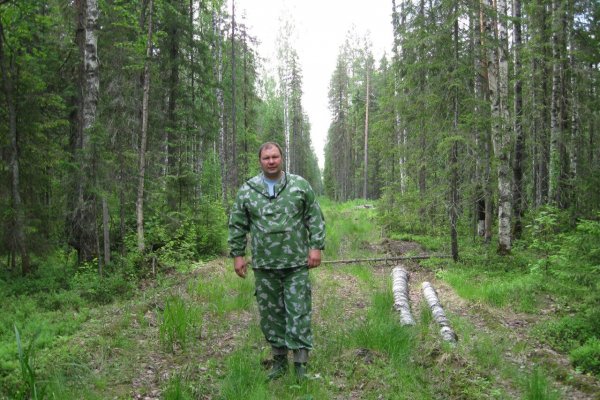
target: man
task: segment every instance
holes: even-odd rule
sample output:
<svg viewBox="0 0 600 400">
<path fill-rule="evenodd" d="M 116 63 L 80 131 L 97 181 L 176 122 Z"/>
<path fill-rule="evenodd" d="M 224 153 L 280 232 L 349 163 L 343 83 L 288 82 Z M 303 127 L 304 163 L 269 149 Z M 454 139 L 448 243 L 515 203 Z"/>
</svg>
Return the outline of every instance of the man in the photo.
<svg viewBox="0 0 600 400">
<path fill-rule="evenodd" d="M 309 351 L 312 347 L 311 316 L 311 288 L 307 270 L 321 264 L 321 251 L 324 247 L 325 228 L 323 215 L 310 184 L 300 176 L 287 173 L 282 170 L 283 154 L 280 146 L 273 142 L 266 142 L 260 148 L 258 154 L 262 173 L 246 181 L 238 192 L 229 219 L 229 244 L 236 274 L 244 279 L 247 271 L 247 262 L 245 258 L 246 236 L 250 232 L 252 252 L 252 267 L 255 277 L 256 295 L 260 316 L 261 330 L 272 349 L 273 365 L 268 379 L 277 379 L 288 371 L 288 351 L 292 349 L 296 377 L 301 380 L 305 377 Z"/>
</svg>

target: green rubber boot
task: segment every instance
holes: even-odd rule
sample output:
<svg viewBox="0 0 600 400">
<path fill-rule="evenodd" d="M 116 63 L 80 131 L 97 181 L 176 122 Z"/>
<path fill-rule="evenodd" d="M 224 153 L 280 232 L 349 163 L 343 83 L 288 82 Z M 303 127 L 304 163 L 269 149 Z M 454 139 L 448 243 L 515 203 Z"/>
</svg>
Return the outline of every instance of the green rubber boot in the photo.
<svg viewBox="0 0 600 400">
<path fill-rule="evenodd" d="M 298 382 L 303 381 L 306 379 L 306 363 L 296 362 L 294 362 L 295 375 Z"/>
<path fill-rule="evenodd" d="M 273 355 L 273 364 L 271 369 L 268 375 L 268 379 L 269 381 L 278 379 L 287 373 L 288 369 L 288 360 L 287 355 Z"/>
</svg>

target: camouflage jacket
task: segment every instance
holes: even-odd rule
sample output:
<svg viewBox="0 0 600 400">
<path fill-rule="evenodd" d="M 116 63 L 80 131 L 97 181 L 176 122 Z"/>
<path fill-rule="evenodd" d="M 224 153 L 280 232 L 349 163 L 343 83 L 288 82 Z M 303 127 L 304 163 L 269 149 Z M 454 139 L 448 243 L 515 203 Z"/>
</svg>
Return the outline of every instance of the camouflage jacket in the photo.
<svg viewBox="0 0 600 400">
<path fill-rule="evenodd" d="M 252 263 L 253 268 L 275 269 L 295 267 L 307 264 L 308 253 L 309 249 L 324 249 L 325 229 L 324 218 L 314 192 L 309 183 L 303 178 L 297 175 L 285 173 L 279 182 L 275 186 L 275 196 L 269 196 L 262 173 L 246 181 L 239 190 L 229 218 L 229 239 L 230 253 L 232 257 L 245 255 L 247 232 L 251 235 Z"/>
</svg>

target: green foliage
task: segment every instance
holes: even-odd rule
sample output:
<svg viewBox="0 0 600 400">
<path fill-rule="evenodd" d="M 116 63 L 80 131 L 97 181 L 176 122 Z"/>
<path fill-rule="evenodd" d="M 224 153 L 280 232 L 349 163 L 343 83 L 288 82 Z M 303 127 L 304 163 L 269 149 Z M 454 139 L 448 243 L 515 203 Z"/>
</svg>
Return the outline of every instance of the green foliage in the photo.
<svg viewBox="0 0 600 400">
<path fill-rule="evenodd" d="M 414 336 L 409 328 L 400 326 L 396 312 L 389 304 L 393 304 L 393 297 L 390 283 L 389 290 L 382 292 L 378 292 L 373 295 L 373 303 L 364 322 L 360 325 L 351 333 L 352 343 L 358 348 L 363 348 L 380 351 L 384 352 L 392 361 L 395 365 L 399 366 L 403 364 L 411 353 Z"/>
<path fill-rule="evenodd" d="M 199 302 L 207 311 L 222 314 L 237 310 L 244 310 L 249 308 L 254 302 L 254 285 L 251 278 L 243 279 L 224 279 L 220 281 L 209 284 L 201 279 L 194 284 L 190 285 L 190 292 L 197 297 Z"/>
<path fill-rule="evenodd" d="M 257 358 L 252 356 L 252 352 L 246 351 L 243 348 L 234 352 L 227 358 L 225 368 L 227 372 L 222 385 L 221 394 L 222 398 L 229 399 L 245 399 L 260 400 L 270 398 L 267 385 L 265 383 L 266 378 L 260 366 L 257 362 Z"/>
<path fill-rule="evenodd" d="M 583 346 L 577 348 L 570 352 L 571 361 L 576 368 L 582 372 L 595 374 L 596 376 L 600 377 L 600 339 L 596 337 L 590 337 Z"/>
<path fill-rule="evenodd" d="M 29 344 L 25 350 L 23 347 L 19 330 L 16 325 L 14 325 L 18 354 L 19 363 L 24 387 L 20 396 L 24 399 L 29 398 L 34 400 L 43 399 L 45 396 L 45 390 L 43 385 L 41 385 L 37 378 L 34 363 L 34 358 L 35 342 L 38 335 L 39 337 L 39 331 L 34 335 Z"/>
<path fill-rule="evenodd" d="M 333 203 L 327 199 L 320 199 L 326 223 L 326 233 L 325 256 L 330 259 L 335 259 L 342 255 L 349 256 L 359 256 L 367 249 L 369 242 L 380 236 L 380 232 L 376 224 L 376 211 L 372 208 L 363 208 L 364 201 L 358 200 L 339 204 Z M 356 212 L 359 208 L 360 212 Z"/>
<path fill-rule="evenodd" d="M 165 301 L 164 310 L 161 318 L 159 330 L 160 342 L 167 349 L 174 352 L 178 346 L 184 350 L 188 343 L 196 338 L 202 323 L 199 313 L 196 307 L 192 305 L 187 305 L 185 300 L 179 296 L 172 296 Z"/>
<path fill-rule="evenodd" d="M 164 400 L 191 400 L 194 398 L 190 389 L 186 386 L 186 382 L 177 374 L 169 379 L 166 389 L 163 393 L 161 398 Z"/>
<path fill-rule="evenodd" d="M 528 312 L 535 312 L 537 302 L 536 297 L 542 288 L 538 278 L 533 275 L 525 275 L 521 272 L 515 271 L 511 272 L 499 271 L 454 268 L 437 272 L 437 276 L 449 282 L 460 296 L 466 299 L 483 302 L 495 307 L 504 307 L 509 306 L 514 307 L 518 310 Z"/>
<path fill-rule="evenodd" d="M 564 352 L 568 352 L 585 344 L 588 339 L 593 338 L 597 338 L 600 331 L 600 308 L 592 304 L 575 315 L 568 315 L 556 320 L 550 321 L 540 327 L 540 332 L 545 340 L 556 349 Z"/>
<path fill-rule="evenodd" d="M 525 388 L 525 394 L 523 398 L 525 400 L 551 400 L 558 399 L 559 397 L 556 391 L 552 390 L 552 389 L 546 377 L 539 368 L 535 368 L 532 374 L 528 376 Z"/>
<path fill-rule="evenodd" d="M 134 284 L 129 277 L 118 271 L 108 271 L 102 276 L 99 275 L 94 264 L 88 263 L 80 267 L 71 280 L 71 286 L 81 297 L 92 303 L 103 304 L 107 304 L 113 301 L 117 298 L 121 298 L 131 296 Z"/>
<path fill-rule="evenodd" d="M 153 248 L 156 255 L 161 262 L 170 265 L 188 261 L 192 259 L 207 259 L 224 253 L 226 248 L 227 228 L 225 210 L 219 201 L 202 201 L 197 208 L 186 210 L 182 212 L 174 212 L 161 215 L 155 215 L 148 218 L 146 239 L 149 247 Z"/>
<path fill-rule="evenodd" d="M 410 191 L 402 193 L 398 192 L 399 188 L 395 185 L 390 186 L 383 188 L 383 195 L 379 202 L 378 213 L 380 223 L 388 232 L 398 234 L 406 234 L 426 236 L 441 236 L 446 234 L 446 228 L 447 224 L 443 199 L 439 198 L 440 193 L 433 193 L 425 199 L 422 194 L 417 191 Z"/>
</svg>

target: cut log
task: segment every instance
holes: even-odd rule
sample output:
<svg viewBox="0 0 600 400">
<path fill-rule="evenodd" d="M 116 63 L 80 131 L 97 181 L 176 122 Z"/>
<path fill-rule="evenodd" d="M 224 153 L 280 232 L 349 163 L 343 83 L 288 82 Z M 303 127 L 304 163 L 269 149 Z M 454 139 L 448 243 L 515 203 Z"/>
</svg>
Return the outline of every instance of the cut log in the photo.
<svg viewBox="0 0 600 400">
<path fill-rule="evenodd" d="M 440 333 L 443 339 L 451 343 L 456 343 L 458 337 L 452 329 L 449 321 L 444 312 L 435 290 L 430 282 L 423 282 L 422 287 L 423 293 L 433 315 L 435 321 L 441 326 Z"/>
<path fill-rule="evenodd" d="M 408 282 L 409 278 L 406 270 L 400 266 L 396 266 L 392 271 L 392 287 L 394 299 L 394 308 L 400 312 L 400 321 L 401 325 L 416 325 L 411 313 L 408 292 Z"/>
<path fill-rule="evenodd" d="M 393 261 L 418 260 L 428 259 L 433 258 L 450 258 L 452 255 L 436 254 L 434 255 L 425 255 L 403 256 L 394 257 L 372 258 L 357 259 L 337 260 L 325 260 L 320 263 L 323 264 L 347 264 L 356 263 L 379 262 L 385 262 L 387 263 Z"/>
</svg>

